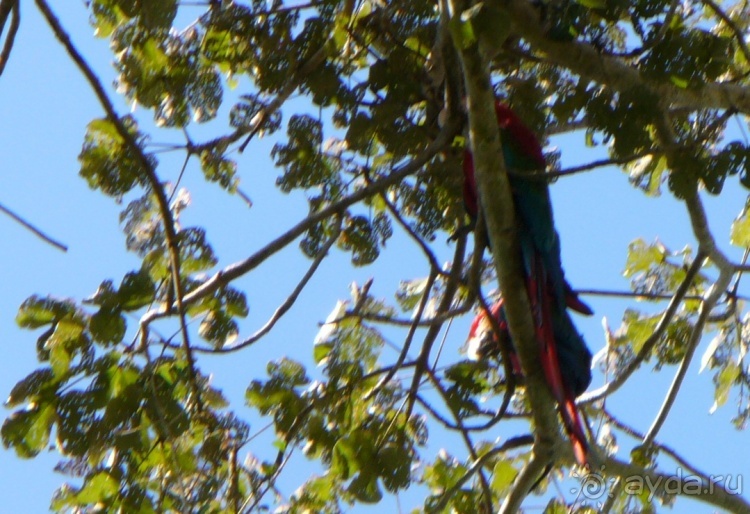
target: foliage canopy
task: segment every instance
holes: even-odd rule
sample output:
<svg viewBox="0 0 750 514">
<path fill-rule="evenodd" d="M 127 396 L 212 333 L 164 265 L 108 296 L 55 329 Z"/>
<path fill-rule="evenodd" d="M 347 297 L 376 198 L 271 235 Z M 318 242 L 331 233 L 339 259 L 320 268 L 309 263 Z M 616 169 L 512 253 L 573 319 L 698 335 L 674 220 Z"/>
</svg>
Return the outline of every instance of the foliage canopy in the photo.
<svg viewBox="0 0 750 514">
<path fill-rule="evenodd" d="M 707 226 L 701 198 L 740 184 L 750 189 L 750 144 L 727 139 L 727 122 L 750 114 L 750 13 L 746 2 L 639 0 L 485 1 L 439 0 L 319 0 L 294 4 L 276 0 L 180 2 L 176 1 L 90 0 L 90 21 L 97 37 L 110 40 L 119 94 L 140 108 L 137 115 L 121 115 L 44 0 L 36 0 L 37 7 L 95 92 L 105 112 L 88 126 L 80 154 L 80 175 L 90 187 L 124 204 L 120 218 L 128 248 L 141 263 L 118 280 L 105 280 L 87 300 L 32 295 L 19 307 L 18 326 L 37 332 L 38 367 L 13 388 L 5 405 L 14 410 L 2 425 L 2 443 L 24 459 L 38 455 L 54 441 L 62 459 L 57 468 L 71 478 L 51 500 L 54 511 L 191 512 L 341 512 L 356 503 L 375 503 L 409 488 L 422 487 L 426 512 L 514 512 L 549 463 L 558 471 L 573 465 L 548 392 L 532 379 L 517 389 L 498 362 L 443 359 L 433 367 L 434 344 L 445 325 L 485 301 L 480 284 L 507 286 L 502 234 L 489 219 L 492 255 L 460 229 L 466 222 L 461 199 L 461 158 L 470 126 L 481 177 L 506 173 L 477 142 L 498 140 L 489 94 L 505 98 L 542 139 L 567 132 L 584 133 L 588 145 L 607 149 L 610 158 L 563 171 L 557 154 L 548 154 L 547 180 L 618 164 L 645 195 L 671 194 L 685 203 L 699 248 L 677 252 L 638 239 L 629 247 L 625 272 L 635 294 L 655 304 L 626 310 L 620 330 L 606 331 L 608 383 L 580 399 L 590 422 L 640 442 L 630 457 L 619 456 L 614 436 L 597 440 L 595 452 L 610 485 L 609 509 L 648 511 L 675 498 L 661 489 L 656 498 L 625 494 L 618 476 L 663 477 L 663 461 L 682 458 L 655 440 L 704 333 L 716 334 L 701 362 L 714 376 L 716 408 L 737 397 L 736 428 L 744 429 L 750 417 L 747 315 L 737 289 L 745 265 L 720 252 Z M 349 253 L 353 266 L 374 266 L 396 229 L 405 233 L 425 257 L 425 276 L 402 284 L 391 302 L 372 296 L 366 283 L 337 304 L 310 349 L 310 360 L 281 357 L 267 364 L 267 376 L 249 379 L 245 402 L 273 424 L 278 452 L 275 460 L 252 459 L 254 430 L 201 370 L 199 354 L 247 352 L 282 319 L 324 259 L 335 251 Z M 253 255 L 220 268 L 206 228 L 179 223 L 190 198 L 160 166 L 156 151 L 162 131 L 210 122 L 230 103 L 225 128 L 201 143 L 187 137 L 175 148 L 229 195 L 243 194 L 235 152 L 250 151 L 260 137 L 284 133 L 271 151 L 280 192 L 304 191 L 310 214 Z M 238 288 L 234 283 L 295 241 L 310 262 L 309 271 L 267 325 L 251 336 L 242 335 L 238 322 L 263 295 Z M 651 431 L 644 435 L 625 425 L 603 405 L 644 361 L 660 369 L 676 364 L 679 374 Z M 319 463 L 320 470 L 287 499 L 275 493 L 274 485 L 294 450 Z M 0 0 L 0 31 L 7 26 L 0 74 L 12 49 L 20 0 Z M 750 512 L 748 501 L 717 487 L 697 499 L 732 511 Z M 434 455 L 424 450 L 432 431 L 455 431 L 466 446 Z M 525 420 L 528 433 L 495 443 L 493 430 L 508 417 Z M 750 214 L 745 209 L 731 227 L 731 244 L 750 249 Z M 441 267 L 432 248 L 457 232 L 451 265 Z M 387 329 L 399 334 L 399 356 L 383 352 Z M 547 511 L 562 512 L 579 498 L 552 498 Z M 175 337 L 164 337 L 155 326 L 178 327 Z M 298 110 L 298 95 L 315 110 Z M 517 343 L 533 353 L 533 345 L 518 336 Z M 525 370 L 535 366 L 521 351 Z M 313 362 L 322 378 L 311 379 Z"/>
</svg>

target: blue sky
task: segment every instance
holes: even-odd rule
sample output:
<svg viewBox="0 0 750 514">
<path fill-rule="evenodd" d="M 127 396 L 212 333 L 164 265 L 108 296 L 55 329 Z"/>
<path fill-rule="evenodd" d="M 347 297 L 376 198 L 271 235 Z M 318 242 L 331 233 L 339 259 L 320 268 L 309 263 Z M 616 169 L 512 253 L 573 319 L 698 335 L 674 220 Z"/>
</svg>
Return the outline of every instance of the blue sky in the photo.
<svg viewBox="0 0 750 514">
<path fill-rule="evenodd" d="M 136 257 L 127 253 L 117 217 L 122 206 L 92 190 L 78 176 L 77 159 L 87 122 L 103 115 L 96 98 L 30 3 L 25 4 L 21 29 L 10 61 L 0 81 L 0 108 L 2 167 L 0 178 L 0 202 L 70 247 L 65 254 L 45 244 L 8 218 L 0 216 L 0 236 L 6 243 L 0 255 L 4 295 L 0 296 L 0 339 L 4 357 L 0 362 L 0 390 L 7 394 L 15 383 L 37 367 L 35 341 L 39 334 L 17 329 L 14 320 L 19 304 L 32 293 L 80 299 L 91 295 L 105 278 L 115 279 L 140 265 Z M 562 242 L 564 263 L 569 282 L 582 289 L 628 289 L 622 274 L 628 243 L 639 237 L 649 242 L 659 239 L 673 250 L 695 245 L 684 207 L 668 194 L 651 199 L 629 186 L 624 172 L 611 168 L 561 179 L 552 188 L 556 219 Z M 327 260 L 291 312 L 268 337 L 250 349 L 227 358 L 200 356 L 200 365 L 239 406 L 249 381 L 263 373 L 266 361 L 284 354 L 310 363 L 313 338 L 338 299 L 349 299 L 348 283 L 375 277 L 372 294 L 391 300 L 399 281 L 425 276 L 426 268 L 419 253 L 397 232 L 374 267 L 351 269 L 347 255 L 337 251 Z M 301 193 L 282 195 L 273 186 L 279 171 L 272 167 L 268 156 L 273 140 L 259 140 L 237 157 L 242 186 L 255 203 L 250 209 L 237 197 L 229 197 L 217 187 L 205 185 L 196 165 L 189 167 L 182 184 L 189 189 L 193 200 L 182 220 L 183 226 L 204 225 L 222 267 L 246 257 L 305 216 L 308 207 Z M 698 358 L 658 440 L 680 450 L 685 458 L 709 474 L 734 475 L 748 471 L 746 434 L 736 431 L 729 422 L 734 413 L 733 399 L 711 416 L 708 412 L 714 400 L 710 373 L 698 374 Z M 51 495 L 65 478 L 51 471 L 59 456 L 51 452 L 29 461 L 19 460 L 12 451 L 0 451 L 0 512 L 47 512 Z M 260 327 L 296 284 L 308 264 L 294 243 L 258 270 L 236 283 L 247 292 L 251 313 L 242 326 L 242 338 Z M 611 411 L 643 432 L 649 428 L 676 370 L 669 366 L 656 376 L 646 365 L 607 404 Z M 108 42 L 94 39 L 83 2 L 71 2 L 59 11 L 62 22 L 114 97 Z M 705 198 L 711 226 L 720 245 L 739 261 L 741 251 L 728 247 L 729 226 L 744 204 L 748 193 L 731 177 L 721 198 Z M 597 313 L 591 319 L 575 318 L 594 353 L 605 344 L 600 320 L 606 315 L 613 329 L 618 327 L 624 308 L 637 307 L 632 301 L 586 297 Z M 565 166 L 603 157 L 602 151 L 584 148 L 581 136 L 557 137 L 552 144 L 561 148 Z M 444 363 L 457 359 L 470 322 L 469 316 L 452 325 L 446 339 Z M 159 173 L 162 179 L 174 180 L 178 176 L 182 154 L 163 154 Z M 439 235 L 433 246 L 442 261 L 449 261 L 453 249 Z M 301 483 L 303 474 L 286 478 L 281 487 L 288 495 Z M 436 432 L 428 451 L 452 444 Z M 405 495 L 401 504 L 405 511 L 415 506 L 421 497 Z M 191 126 L 188 130 L 198 141 L 213 131 Z M 226 107 L 212 126 L 227 127 Z M 498 429 L 498 439 L 516 433 L 509 426 Z M 546 502 L 532 498 L 528 503 L 530 513 Z M 130 108 L 117 99 L 117 110 L 124 115 Z M 178 132 L 155 140 L 179 140 Z M 706 337 L 698 351 L 700 357 L 710 339 Z M 146 121 L 150 115 L 141 110 L 136 113 Z M 601 376 L 595 376 L 593 387 L 601 384 Z M 272 441 L 268 431 L 259 441 Z M 712 512 L 692 506 L 691 512 Z M 400 344 L 397 332 L 390 341 Z"/>
</svg>

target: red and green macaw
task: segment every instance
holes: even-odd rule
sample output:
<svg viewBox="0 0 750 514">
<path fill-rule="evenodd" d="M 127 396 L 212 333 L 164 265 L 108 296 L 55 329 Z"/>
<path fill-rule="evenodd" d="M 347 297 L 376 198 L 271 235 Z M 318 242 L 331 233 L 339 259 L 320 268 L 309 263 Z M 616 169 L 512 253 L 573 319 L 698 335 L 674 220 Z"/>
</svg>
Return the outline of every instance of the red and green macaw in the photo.
<svg viewBox="0 0 750 514">
<path fill-rule="evenodd" d="M 531 305 L 545 378 L 555 399 L 579 464 L 586 465 L 588 448 L 581 418 L 575 404 L 575 398 L 584 392 L 591 381 L 591 354 L 569 315 L 567 307 L 590 316 L 593 311 L 579 299 L 565 279 L 561 263 L 559 236 L 555 229 L 548 187 L 546 181 L 522 177 L 523 172 L 544 171 L 545 163 L 542 148 L 534 134 L 505 103 L 498 101 L 495 106 L 501 136 L 504 160 L 509 176 L 515 210 L 527 291 Z M 469 348 L 480 343 L 510 344 L 510 340 L 501 299 L 489 309 L 502 333 L 498 334 L 492 332 L 483 312 L 478 315 L 472 324 L 469 336 Z M 464 184 L 464 201 L 468 214 L 475 220 L 479 208 L 472 154 L 466 149 L 463 162 Z M 517 358 L 514 354 L 511 359 L 513 373 L 521 373 Z"/>
</svg>

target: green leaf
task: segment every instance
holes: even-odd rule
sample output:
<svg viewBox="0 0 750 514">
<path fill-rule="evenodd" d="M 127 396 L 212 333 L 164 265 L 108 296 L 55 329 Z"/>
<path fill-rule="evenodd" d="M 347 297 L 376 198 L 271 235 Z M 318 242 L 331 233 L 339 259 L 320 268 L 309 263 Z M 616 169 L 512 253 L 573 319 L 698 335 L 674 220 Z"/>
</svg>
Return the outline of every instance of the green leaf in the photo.
<svg viewBox="0 0 750 514">
<path fill-rule="evenodd" d="M 69 370 L 72 359 L 71 355 L 67 350 L 64 345 L 54 345 L 50 350 L 50 355 L 49 360 L 53 373 L 56 378 L 62 378 Z"/>
<path fill-rule="evenodd" d="M 423 476 L 431 491 L 440 493 L 451 488 L 459 479 L 460 481 L 467 471 L 467 467 L 460 463 L 454 458 L 450 456 L 443 450 L 439 454 L 434 463 L 427 465 Z"/>
<path fill-rule="evenodd" d="M 87 478 L 82 488 L 76 496 L 76 499 L 83 504 L 95 504 L 103 502 L 117 494 L 119 489 L 119 483 L 109 472 L 101 471 Z"/>
<path fill-rule="evenodd" d="M 89 124 L 82 150 L 78 157 L 81 167 L 79 174 L 86 180 L 92 189 L 99 189 L 105 194 L 116 197 L 124 195 L 138 185 L 144 185 L 146 181 L 146 171 L 141 160 L 131 149 L 117 130 L 112 122 L 106 119 L 99 119 L 93 121 Z M 122 121 L 135 143 L 140 146 L 137 124 L 131 117 L 124 117 Z M 155 161 L 154 157 L 147 157 L 150 164 L 155 167 Z"/>
<path fill-rule="evenodd" d="M 606 0 L 576 0 L 579 4 L 585 7 L 592 9 L 603 9 L 607 7 L 607 3 Z"/>
<path fill-rule="evenodd" d="M 630 453 L 631 459 L 634 464 L 641 466 L 645 468 L 653 465 L 653 461 L 656 454 L 654 448 L 647 448 L 642 445 L 640 445 L 633 448 Z"/>
<path fill-rule="evenodd" d="M 95 305 L 104 306 L 111 306 L 117 303 L 117 298 L 116 291 L 111 280 L 106 280 L 102 282 L 97 290 L 87 301 Z"/>
<path fill-rule="evenodd" d="M 549 502 L 544 509 L 543 514 L 568 514 L 569 509 L 567 505 L 566 505 L 557 498 L 552 498 Z"/>
<path fill-rule="evenodd" d="M 454 41 L 459 47 L 464 49 L 468 48 L 477 42 L 477 40 L 471 21 L 471 12 L 465 12 L 460 14 L 460 16 L 452 16 L 449 22 L 449 28 Z"/>
<path fill-rule="evenodd" d="M 670 81 L 678 87 L 684 89 L 688 87 L 689 83 L 687 79 L 682 78 L 675 75 L 671 75 L 673 76 L 670 76 Z"/>
<path fill-rule="evenodd" d="M 276 165 L 284 168 L 284 174 L 276 180 L 276 184 L 283 192 L 288 193 L 294 189 L 305 189 L 319 186 L 338 187 L 340 180 L 336 170 L 321 152 L 323 140 L 323 127 L 320 121 L 306 115 L 297 115 L 290 118 L 287 130 L 288 138 L 288 144 L 279 143 L 274 146 L 271 153 Z"/>
<path fill-rule="evenodd" d="M 309 91 L 313 104 L 320 106 L 328 106 L 335 101 L 342 87 L 339 76 L 339 70 L 334 66 L 326 62 L 316 68 L 316 70 L 305 77 L 304 85 Z"/>
<path fill-rule="evenodd" d="M 168 29 L 172 24 L 177 12 L 177 0 L 161 0 L 157 1 L 150 1 L 140 2 L 141 9 L 140 12 L 141 21 L 146 28 L 151 29 Z"/>
<path fill-rule="evenodd" d="M 732 386 L 740 375 L 741 371 L 740 367 L 734 362 L 728 362 L 724 368 L 714 377 L 715 389 L 714 397 L 715 401 L 709 412 L 711 413 L 715 412 L 718 408 L 725 404 L 729 397 L 729 394 Z"/>
<path fill-rule="evenodd" d="M 359 470 L 359 465 L 357 459 L 357 448 L 352 444 L 352 440 L 347 436 L 338 440 L 334 446 L 332 452 L 331 471 L 345 480 L 349 479 L 351 476 Z"/>
<path fill-rule="evenodd" d="M 505 43 L 511 32 L 511 22 L 507 14 L 492 2 L 479 2 L 463 13 L 462 19 L 470 19 L 471 27 L 474 33 L 478 38 L 482 46 L 482 51 L 488 55 L 493 55 L 497 54 Z"/>
<path fill-rule="evenodd" d="M 214 182 L 218 182 L 222 188 L 232 192 L 236 191 L 238 181 L 236 177 L 237 166 L 236 162 L 228 158 L 221 153 L 217 152 L 215 146 L 210 149 L 205 150 L 200 153 L 200 158 L 201 168 L 207 180 Z"/>
<path fill-rule="evenodd" d="M 648 316 L 631 309 L 627 309 L 624 314 L 623 319 L 623 325 L 626 329 L 626 336 L 634 352 L 638 354 L 646 341 L 654 332 L 654 328 L 661 316 Z"/>
<path fill-rule="evenodd" d="M 399 284 L 399 288 L 396 294 L 396 298 L 403 311 L 406 312 L 413 310 L 421 300 L 428 283 L 428 279 L 426 278 L 416 279 L 408 281 L 401 281 Z"/>
<path fill-rule="evenodd" d="M 58 386 L 56 375 L 51 368 L 42 368 L 36 370 L 20 381 L 13 387 L 5 404 L 8 407 L 13 407 L 27 401 L 36 402 L 42 394 L 53 395 Z"/>
<path fill-rule="evenodd" d="M 282 119 L 280 111 L 270 109 L 268 104 L 258 95 L 247 94 L 239 96 L 242 100 L 232 107 L 230 114 L 230 123 L 233 128 L 243 128 L 247 130 L 253 130 L 258 136 L 269 135 L 275 132 L 280 128 Z M 270 115 L 266 113 L 273 111 Z M 259 115 L 263 113 L 262 117 Z"/>
<path fill-rule="evenodd" d="M 13 447 L 20 458 L 30 458 L 35 456 L 47 447 L 55 412 L 54 407 L 48 404 L 41 406 L 35 406 L 26 410 L 14 412 L 4 422 L 0 431 L 4 446 L 8 448 Z"/>
<path fill-rule="evenodd" d="M 661 186 L 663 182 L 664 173 L 668 171 L 666 158 L 662 156 L 656 158 L 650 154 L 627 165 L 625 169 L 629 169 L 629 180 L 635 185 L 645 192 L 647 195 L 655 197 L 661 195 Z"/>
<path fill-rule="evenodd" d="M 404 438 L 400 438 L 405 444 L 396 444 L 389 442 L 381 445 L 377 450 L 378 474 L 387 490 L 391 492 L 396 492 L 401 489 L 407 488 L 411 482 L 411 469 L 413 462 L 414 452 L 410 445 L 409 439 Z"/>
<path fill-rule="evenodd" d="M 192 273 L 209 269 L 216 265 L 217 261 L 212 248 L 207 242 L 206 237 L 205 229 L 201 228 L 193 227 L 181 230 L 177 236 L 177 240 L 180 251 L 181 270 L 185 273 Z"/>
<path fill-rule="evenodd" d="M 70 300 L 57 300 L 50 297 L 44 298 L 34 295 L 25 300 L 19 309 L 16 319 L 16 323 L 23 328 L 37 328 L 51 323 L 57 319 L 75 311 L 75 306 Z"/>
<path fill-rule="evenodd" d="M 364 113 L 358 112 L 350 121 L 347 126 L 346 139 L 349 148 L 364 154 L 369 153 L 373 147 L 374 129 L 372 119 Z"/>
<path fill-rule="evenodd" d="M 356 266 L 362 266 L 370 264 L 376 260 L 380 253 L 377 239 L 370 223 L 364 216 L 354 216 L 348 219 L 338 243 L 341 248 L 352 251 L 352 264 Z"/>
<path fill-rule="evenodd" d="M 57 321 L 54 326 L 54 330 L 51 336 L 46 340 L 45 345 L 46 349 L 51 349 L 57 346 L 64 346 L 70 349 L 78 347 L 85 338 L 83 333 L 85 329 L 86 324 L 84 320 L 76 316 L 69 316 Z"/>
<path fill-rule="evenodd" d="M 730 233 L 730 244 L 744 248 L 750 247 L 750 216 L 748 216 L 748 207 L 746 206 L 738 217 L 732 222 Z"/>
<path fill-rule="evenodd" d="M 169 58 L 159 45 L 157 38 L 149 38 L 142 44 L 141 49 L 144 61 L 148 63 L 149 67 L 154 69 L 165 68 L 169 66 Z"/>
<path fill-rule="evenodd" d="M 379 502 L 383 496 L 378 483 L 377 477 L 364 473 L 359 473 L 351 482 L 347 488 L 347 491 L 353 495 L 357 500 L 363 503 L 373 504 Z"/>
<path fill-rule="evenodd" d="M 311 380 L 307 377 L 305 367 L 300 363 L 287 358 L 281 360 L 269 363 L 267 367 L 269 373 L 273 378 L 291 386 L 306 386 Z"/>
<path fill-rule="evenodd" d="M 173 396 L 175 389 L 165 381 L 157 381 L 156 393 L 149 395 L 146 399 L 146 410 L 153 426 L 161 438 L 168 440 L 172 440 L 183 434 L 190 426 L 190 418 L 185 410 Z"/>
<path fill-rule="evenodd" d="M 215 310 L 209 312 L 202 321 L 199 328 L 199 334 L 205 339 L 217 348 L 230 344 L 236 339 L 239 333 L 239 329 L 236 322 L 224 312 L 219 310 Z"/>
<path fill-rule="evenodd" d="M 103 307 L 100 310 L 90 317 L 88 326 L 93 339 L 105 345 L 115 344 L 121 342 L 126 332 L 126 321 L 118 309 L 111 309 Z"/>
<path fill-rule="evenodd" d="M 140 8 L 140 4 L 139 0 L 113 0 L 115 5 L 117 5 L 123 14 L 128 18 L 133 18 L 139 15 Z"/>
<path fill-rule="evenodd" d="M 131 201 L 119 216 L 120 223 L 124 224 L 123 231 L 127 237 L 126 242 L 127 249 L 142 257 L 157 249 L 162 249 L 166 243 L 157 202 L 153 193 L 149 192 Z M 144 265 L 144 268 L 147 272 L 149 268 Z"/>
<path fill-rule="evenodd" d="M 272 361 L 267 366 L 267 370 L 270 377 L 268 381 L 253 380 L 246 392 L 246 400 L 248 404 L 255 407 L 264 414 L 274 411 L 284 410 L 288 413 L 295 411 L 301 404 L 302 400 L 296 388 L 300 386 L 306 386 L 310 381 L 306 374 L 305 368 L 299 363 L 287 358 L 283 358 L 278 361 Z"/>
<path fill-rule="evenodd" d="M 246 295 L 242 292 L 227 286 L 223 293 L 226 306 L 227 315 L 245 318 L 249 313 L 249 308 L 247 302 Z"/>
<path fill-rule="evenodd" d="M 665 248 L 660 243 L 649 245 L 642 239 L 638 239 L 629 244 L 628 250 L 628 255 L 626 265 L 623 274 L 626 277 L 631 277 L 638 273 L 644 272 L 661 263 L 665 257 Z"/>
<path fill-rule="evenodd" d="M 314 345 L 313 350 L 313 355 L 315 363 L 319 365 L 327 358 L 333 348 L 333 343 L 327 342 L 322 342 Z"/>
<path fill-rule="evenodd" d="M 154 300 L 155 290 L 155 286 L 147 271 L 143 269 L 136 272 L 129 272 L 122 279 L 117 295 L 119 302 L 118 307 L 124 311 L 133 311 L 150 304 Z"/>
<path fill-rule="evenodd" d="M 492 489 L 499 496 L 501 496 L 513 482 L 513 481 L 518 474 L 518 472 L 508 460 L 500 460 L 494 465 L 491 484 Z"/>
<path fill-rule="evenodd" d="M 118 360 L 105 370 L 109 391 L 109 397 L 112 398 L 119 396 L 124 391 L 136 383 L 141 375 L 142 371 L 131 364 L 123 363 Z"/>
</svg>

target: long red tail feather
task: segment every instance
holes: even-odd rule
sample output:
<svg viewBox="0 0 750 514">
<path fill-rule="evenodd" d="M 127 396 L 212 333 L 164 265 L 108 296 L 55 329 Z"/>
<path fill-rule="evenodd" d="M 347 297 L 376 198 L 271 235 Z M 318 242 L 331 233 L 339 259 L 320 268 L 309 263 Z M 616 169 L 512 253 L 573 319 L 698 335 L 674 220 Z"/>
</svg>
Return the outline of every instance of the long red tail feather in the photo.
<svg viewBox="0 0 750 514">
<path fill-rule="evenodd" d="M 575 398 L 563 382 L 552 323 L 552 304 L 553 300 L 549 291 L 543 265 L 539 259 L 535 259 L 531 266 L 532 271 L 527 279 L 527 288 L 533 313 L 537 338 L 540 345 L 540 356 L 545 378 L 555 399 L 567 433 L 572 445 L 576 460 L 582 467 L 587 464 L 588 446 L 580 415 L 575 402 Z"/>
</svg>

